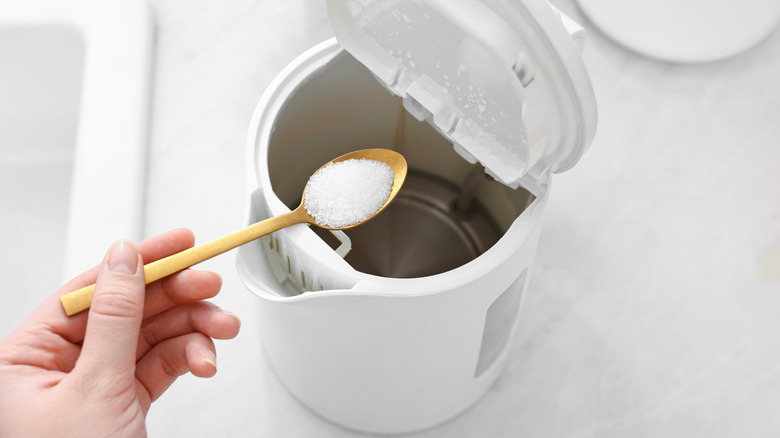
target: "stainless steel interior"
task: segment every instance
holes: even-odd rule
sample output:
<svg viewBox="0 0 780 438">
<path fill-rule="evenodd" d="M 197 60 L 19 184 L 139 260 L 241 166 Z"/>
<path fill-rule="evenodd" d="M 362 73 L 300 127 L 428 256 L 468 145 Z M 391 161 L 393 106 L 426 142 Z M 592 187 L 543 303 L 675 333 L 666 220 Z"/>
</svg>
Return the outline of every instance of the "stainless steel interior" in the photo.
<svg viewBox="0 0 780 438">
<path fill-rule="evenodd" d="M 481 205 L 473 203 L 464 212 L 457 212 L 456 206 L 461 188 L 442 179 L 419 172 L 412 172 L 398 196 L 388 209 L 374 219 L 358 227 L 345 231 L 352 243 L 352 248 L 345 259 L 352 267 L 362 272 L 391 278 L 412 278 L 432 275 L 448 271 L 467 263 L 483 253 L 499 240 L 502 234 Z M 315 228 L 315 232 L 330 244 L 335 245 L 329 232 Z"/>
</svg>

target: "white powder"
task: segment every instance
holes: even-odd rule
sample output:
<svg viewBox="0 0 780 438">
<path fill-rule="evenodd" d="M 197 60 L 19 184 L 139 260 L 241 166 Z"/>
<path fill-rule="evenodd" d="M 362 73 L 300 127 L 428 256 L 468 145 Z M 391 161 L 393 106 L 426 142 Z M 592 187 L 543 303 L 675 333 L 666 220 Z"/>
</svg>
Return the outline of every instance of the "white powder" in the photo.
<svg viewBox="0 0 780 438">
<path fill-rule="evenodd" d="M 334 228 L 346 227 L 365 220 L 378 211 L 390 195 L 395 175 L 389 164 L 369 159 L 350 159 L 344 161 L 331 163 L 323 167 L 311 177 L 304 192 L 304 207 L 318 224 Z"/>
</svg>

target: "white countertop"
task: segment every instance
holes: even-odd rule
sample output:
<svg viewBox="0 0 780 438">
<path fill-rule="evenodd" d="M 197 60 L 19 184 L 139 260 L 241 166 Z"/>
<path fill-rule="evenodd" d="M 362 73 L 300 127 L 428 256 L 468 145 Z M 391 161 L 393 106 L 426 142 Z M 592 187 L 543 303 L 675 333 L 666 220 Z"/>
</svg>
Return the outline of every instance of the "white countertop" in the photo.
<svg viewBox="0 0 780 438">
<path fill-rule="evenodd" d="M 599 103 L 599 127 L 593 145 L 575 169 L 555 177 L 541 237 L 538 257 L 507 368 L 492 389 L 476 406 L 444 425 L 410 437 L 614 437 L 779 436 L 780 425 L 780 268 L 761 269 L 772 260 L 780 264 L 780 31 L 752 50 L 727 61 L 701 65 L 673 65 L 645 59 L 625 50 L 593 30 L 584 53 Z M 202 243 L 242 227 L 246 197 L 244 192 L 245 138 L 250 116 L 263 90 L 280 70 L 304 50 L 331 36 L 321 0 L 233 0 L 217 2 L 152 0 L 158 27 L 146 212 L 146 236 L 177 227 L 190 227 Z M 184 375 L 154 404 L 147 418 L 151 437 L 363 437 L 329 423 L 301 406 L 272 374 L 259 346 L 256 299 L 238 281 L 234 252 L 201 265 L 221 273 L 225 284 L 215 303 L 240 315 L 243 325 L 237 340 L 217 342 L 219 374 L 207 381 Z M 570 0 L 554 3 L 583 22 Z"/>
</svg>

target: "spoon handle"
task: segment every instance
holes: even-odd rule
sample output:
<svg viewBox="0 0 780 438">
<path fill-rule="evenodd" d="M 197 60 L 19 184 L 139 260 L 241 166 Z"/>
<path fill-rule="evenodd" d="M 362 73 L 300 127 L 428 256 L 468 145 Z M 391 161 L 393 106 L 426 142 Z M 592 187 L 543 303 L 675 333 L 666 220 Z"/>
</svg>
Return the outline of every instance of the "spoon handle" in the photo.
<svg viewBox="0 0 780 438">
<path fill-rule="evenodd" d="M 144 266 L 145 283 L 148 284 L 218 255 L 278 230 L 295 224 L 307 222 L 307 215 L 303 207 L 262 221 L 222 237 L 155 261 Z M 60 297 L 63 308 L 68 316 L 73 315 L 89 308 L 91 304 L 95 286 L 94 284 L 66 294 Z"/>
</svg>

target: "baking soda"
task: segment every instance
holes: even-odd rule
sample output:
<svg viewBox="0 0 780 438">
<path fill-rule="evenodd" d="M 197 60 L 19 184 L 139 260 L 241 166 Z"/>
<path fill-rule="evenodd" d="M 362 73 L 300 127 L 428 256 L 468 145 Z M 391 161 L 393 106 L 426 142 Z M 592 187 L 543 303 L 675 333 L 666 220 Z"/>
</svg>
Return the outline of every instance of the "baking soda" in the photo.
<svg viewBox="0 0 780 438">
<path fill-rule="evenodd" d="M 335 228 L 347 227 L 368 219 L 381 208 L 390 195 L 395 175 L 391 167 L 386 163 L 369 159 L 350 159 L 343 161 L 330 163 L 319 170 L 311 177 L 304 192 L 304 206 L 308 213 L 315 218 L 317 224 Z"/>
</svg>

